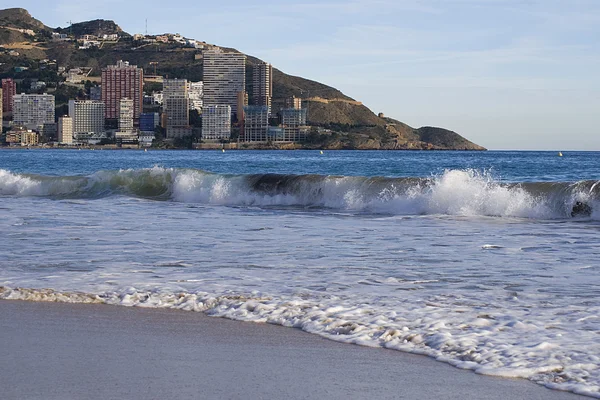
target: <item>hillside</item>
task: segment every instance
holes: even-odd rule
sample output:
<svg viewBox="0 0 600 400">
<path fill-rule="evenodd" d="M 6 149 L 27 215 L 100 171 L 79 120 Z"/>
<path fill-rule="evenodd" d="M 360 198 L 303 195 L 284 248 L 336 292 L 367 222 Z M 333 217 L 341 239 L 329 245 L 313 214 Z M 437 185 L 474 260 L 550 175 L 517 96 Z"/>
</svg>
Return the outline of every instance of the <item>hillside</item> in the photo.
<svg viewBox="0 0 600 400">
<path fill-rule="evenodd" d="M 101 68 L 120 60 L 126 60 L 143 68 L 149 76 L 155 73 L 171 78 L 186 78 L 193 81 L 201 80 L 203 75 L 203 62 L 200 50 L 177 43 L 149 43 L 133 39 L 131 35 L 124 31 L 113 21 L 101 19 L 76 23 L 69 27 L 52 29 L 35 19 L 24 9 L 0 10 L 0 46 L 19 52 L 18 56 L 0 52 L 0 77 L 9 77 L 32 79 L 42 77 L 47 80 L 52 80 L 47 69 L 39 60 L 56 60 L 56 65 L 67 68 L 92 67 L 91 77 L 99 77 Z M 300 97 L 307 108 L 309 125 L 320 128 L 311 133 L 311 143 L 306 146 L 334 148 L 411 149 L 435 149 L 486 150 L 456 133 L 442 128 L 426 127 L 415 129 L 397 120 L 379 117 L 360 102 L 347 96 L 339 90 L 324 84 L 301 77 L 288 75 L 274 67 L 273 72 L 273 106 L 277 111 L 290 96 Z M 116 42 L 104 42 L 100 48 L 80 49 L 75 41 L 54 41 L 50 39 L 52 31 L 76 37 L 83 35 L 98 35 L 118 33 L 121 38 Z M 251 92 L 252 81 L 251 76 L 252 66 L 262 61 L 248 54 L 247 64 L 247 90 Z M 13 69 L 16 65 L 30 67 L 26 72 L 17 73 Z M 35 38 L 17 29 L 33 29 L 36 33 Z M 62 78 L 56 75 L 54 87 L 59 85 Z M 217 46 L 209 44 L 203 44 L 208 48 Z M 237 49 L 223 49 L 237 53 Z"/>
<path fill-rule="evenodd" d="M 0 45 L 9 45 L 13 43 L 23 43 L 32 40 L 33 38 L 30 34 L 26 33 L 27 29 L 42 34 L 47 34 L 50 32 L 50 28 L 46 27 L 42 22 L 33 18 L 27 10 L 19 8 L 8 9 L 0 10 Z"/>
<path fill-rule="evenodd" d="M 4 27 L 8 27 L 24 29 L 31 29 L 35 31 L 50 30 L 50 28 L 46 27 L 42 22 L 32 17 L 30 13 L 26 10 L 21 8 L 12 8 L 8 9 L 0 10 L 0 26 Z"/>
<path fill-rule="evenodd" d="M 76 23 L 66 28 L 59 28 L 56 30 L 60 33 L 71 34 L 75 36 L 90 35 L 96 35 L 98 36 L 106 34 L 119 34 L 125 36 L 131 36 L 125 32 L 113 21 L 109 20 L 98 19 L 96 20 L 88 21 Z"/>
</svg>

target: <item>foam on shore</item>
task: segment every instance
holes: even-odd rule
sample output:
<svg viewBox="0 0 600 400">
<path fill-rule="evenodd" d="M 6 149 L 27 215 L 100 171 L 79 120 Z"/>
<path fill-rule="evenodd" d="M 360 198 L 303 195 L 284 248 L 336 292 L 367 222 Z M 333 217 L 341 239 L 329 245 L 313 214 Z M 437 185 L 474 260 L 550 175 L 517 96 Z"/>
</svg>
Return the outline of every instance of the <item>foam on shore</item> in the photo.
<svg viewBox="0 0 600 400">
<path fill-rule="evenodd" d="M 343 299 L 319 299 L 295 297 L 275 298 L 258 294 L 248 296 L 232 294 L 188 293 L 168 293 L 141 291 L 132 288 L 119 292 L 97 294 L 31 289 L 0 287 L 0 299 L 71 303 L 90 303 L 203 312 L 209 315 L 244 321 L 262 322 L 297 328 L 337 341 L 373 347 L 380 347 L 429 356 L 457 367 L 481 374 L 515 378 L 525 378 L 549 388 L 600 398 L 600 387 L 595 383 L 598 377 L 600 358 L 593 354 L 571 354 L 567 357 L 559 352 L 549 356 L 558 346 L 562 333 L 556 332 L 553 341 L 542 328 L 510 315 L 462 315 L 459 310 L 445 310 L 434 303 L 415 305 L 419 320 L 411 320 L 411 310 L 407 310 L 407 315 L 395 312 L 382 313 L 372 306 L 344 304 Z M 495 342 L 492 333 L 509 332 L 515 344 Z M 530 334 L 537 331 L 540 336 L 536 343 L 518 342 L 524 332 Z"/>
<path fill-rule="evenodd" d="M 266 324 L 245 324 L 221 318 L 208 318 L 202 313 L 174 312 L 167 310 L 89 305 L 0 301 L 0 340 L 3 344 L 4 367 L 0 380 L 4 398 L 40 400 L 72 398 L 82 399 L 113 398 L 141 399 L 166 398 L 193 399 L 200 393 L 206 398 L 284 398 L 292 400 L 309 398 L 339 400 L 351 397 L 356 399 L 439 398 L 460 400 L 477 399 L 497 400 L 524 398 L 531 400 L 574 400 L 581 397 L 565 392 L 548 390 L 524 380 L 490 378 L 458 370 L 425 357 L 384 350 L 345 345 L 299 331 Z"/>
</svg>

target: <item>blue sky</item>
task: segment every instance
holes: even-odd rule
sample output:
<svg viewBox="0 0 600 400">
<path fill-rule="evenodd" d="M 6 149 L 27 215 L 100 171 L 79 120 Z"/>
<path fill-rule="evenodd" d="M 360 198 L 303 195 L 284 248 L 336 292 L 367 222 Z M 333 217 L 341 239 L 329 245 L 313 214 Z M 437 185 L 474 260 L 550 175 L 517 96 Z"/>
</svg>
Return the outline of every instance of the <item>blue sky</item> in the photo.
<svg viewBox="0 0 600 400">
<path fill-rule="evenodd" d="M 27 8 L 33 16 L 54 27 L 96 18 L 113 19 L 129 33 L 143 33 L 147 17 L 150 34 L 170 32 L 237 49 L 270 62 L 285 72 L 326 83 L 361 101 L 375 112 L 382 112 L 415 127 L 430 125 L 452 129 L 475 142 L 492 149 L 600 150 L 600 0 L 437 0 L 271 1 L 215 1 L 95 0 L 92 4 L 67 0 L 13 0 L 8 6 Z"/>
</svg>

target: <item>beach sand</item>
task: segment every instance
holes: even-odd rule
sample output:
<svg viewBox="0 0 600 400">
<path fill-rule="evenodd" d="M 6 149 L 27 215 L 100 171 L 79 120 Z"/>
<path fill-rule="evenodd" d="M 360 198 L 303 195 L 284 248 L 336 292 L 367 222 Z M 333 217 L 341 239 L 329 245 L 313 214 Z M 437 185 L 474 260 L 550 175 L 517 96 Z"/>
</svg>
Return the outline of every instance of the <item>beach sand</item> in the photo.
<svg viewBox="0 0 600 400">
<path fill-rule="evenodd" d="M 303 399 L 573 399 L 585 397 L 547 389 L 525 380 L 488 377 L 455 368 L 426 357 L 389 350 L 338 343 L 294 329 L 265 324 L 238 322 L 191 312 L 93 305 L 0 301 L 0 389 L 1 399 Z"/>
</svg>

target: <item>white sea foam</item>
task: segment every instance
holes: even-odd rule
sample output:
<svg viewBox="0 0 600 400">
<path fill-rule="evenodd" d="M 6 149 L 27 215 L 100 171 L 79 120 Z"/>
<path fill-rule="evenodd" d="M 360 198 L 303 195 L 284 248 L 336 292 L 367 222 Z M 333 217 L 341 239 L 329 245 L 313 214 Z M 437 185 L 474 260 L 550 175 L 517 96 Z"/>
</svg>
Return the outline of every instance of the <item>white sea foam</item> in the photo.
<svg viewBox="0 0 600 400">
<path fill-rule="evenodd" d="M 16 174 L 6 170 L 0 169 L 0 194 L 3 195 L 26 196 L 38 196 L 47 194 L 40 182 L 19 174 Z"/>
<path fill-rule="evenodd" d="M 549 334 L 545 327 L 526 324 L 516 318 L 527 318 L 527 314 L 508 315 L 499 313 L 484 316 L 458 312 L 445 302 L 449 299 L 439 298 L 436 308 L 423 304 L 412 304 L 403 312 L 389 312 L 372 305 L 357 305 L 334 296 L 329 298 L 271 297 L 254 293 L 250 295 L 195 293 L 166 293 L 159 291 L 139 291 L 132 287 L 119 292 L 92 294 L 73 292 L 0 287 L 0 299 L 74 303 L 90 303 L 204 312 L 210 315 L 245 321 L 268 323 L 297 328 L 337 341 L 375 347 L 381 347 L 430 356 L 458 367 L 489 375 L 528 379 L 554 389 L 565 390 L 600 398 L 600 374 L 597 355 L 569 351 L 570 344 L 555 332 Z M 530 338 L 537 336 L 547 338 L 542 342 L 529 343 Z M 533 330 L 533 335 L 523 335 L 524 330 Z"/>
<path fill-rule="evenodd" d="M 99 171 L 87 177 L 51 177 L 23 175 L 0 169 L 0 194 L 11 196 L 46 196 L 64 198 L 94 198 L 115 195 L 123 195 L 192 203 L 235 206 L 290 206 L 321 207 L 340 210 L 405 215 L 438 214 L 464 216 L 486 216 L 549 219 L 570 217 L 572 206 L 579 201 L 591 206 L 592 214 L 582 218 L 600 219 L 600 203 L 597 198 L 596 183 L 557 184 L 553 186 L 532 184 L 510 185 L 499 182 L 490 173 L 473 170 L 449 170 L 438 176 L 427 178 L 382 178 L 319 176 L 219 175 L 198 170 L 155 167 L 149 169 L 110 171 Z"/>
<path fill-rule="evenodd" d="M 600 330 L 597 283 L 600 271 L 593 262 L 600 251 L 597 236 L 597 222 L 588 220 L 558 221 L 488 218 L 443 215 L 397 216 L 398 212 L 374 215 L 364 212 L 366 203 L 395 206 L 400 200 L 405 207 L 426 205 L 427 195 L 452 205 L 450 187 L 471 178 L 462 174 L 444 179 L 397 181 L 347 177 L 282 177 L 287 186 L 280 186 L 278 176 L 257 183 L 257 177 L 210 174 L 194 170 L 155 169 L 106 172 L 72 179 L 96 193 L 123 188 L 173 200 L 169 202 L 139 200 L 136 196 L 93 196 L 94 200 L 48 199 L 9 196 L 3 197 L 0 229 L 0 298 L 42 301 L 58 301 L 183 309 L 248 321 L 266 322 L 294 327 L 340 341 L 425 354 L 445 362 L 480 373 L 525 377 L 546 386 L 598 396 L 600 383 L 600 345 L 596 332 Z M 223 207 L 218 204 L 280 204 L 284 201 L 321 201 L 335 190 L 349 195 L 342 205 L 357 208 L 358 214 L 327 209 L 300 211 L 283 207 Z M 502 185 L 474 175 L 475 187 Z M 472 201 L 468 191 L 458 196 L 460 201 Z M 295 185 L 306 186 L 299 193 Z"/>
</svg>

